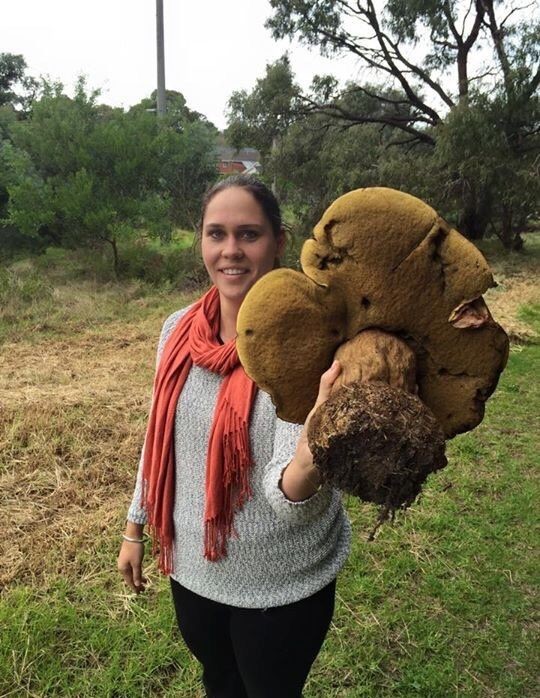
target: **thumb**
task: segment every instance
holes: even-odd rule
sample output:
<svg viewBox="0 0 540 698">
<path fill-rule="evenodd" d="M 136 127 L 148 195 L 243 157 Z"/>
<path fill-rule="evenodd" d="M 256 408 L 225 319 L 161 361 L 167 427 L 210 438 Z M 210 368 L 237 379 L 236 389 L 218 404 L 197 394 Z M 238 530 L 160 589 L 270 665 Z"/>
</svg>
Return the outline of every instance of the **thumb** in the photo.
<svg viewBox="0 0 540 698">
<path fill-rule="evenodd" d="M 342 368 L 340 362 L 336 360 L 334 361 L 328 370 L 321 376 L 319 388 L 319 392 L 316 403 L 316 406 L 318 406 L 327 400 L 330 395 L 331 389 L 334 383 L 341 372 Z"/>
</svg>

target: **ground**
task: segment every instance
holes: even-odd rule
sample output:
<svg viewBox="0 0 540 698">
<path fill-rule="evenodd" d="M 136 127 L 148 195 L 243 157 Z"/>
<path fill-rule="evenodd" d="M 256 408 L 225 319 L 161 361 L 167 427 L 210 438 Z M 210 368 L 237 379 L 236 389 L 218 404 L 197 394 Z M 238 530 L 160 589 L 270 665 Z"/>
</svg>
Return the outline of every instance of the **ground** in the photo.
<svg viewBox="0 0 540 698">
<path fill-rule="evenodd" d="M 0 277 L 0 492 L 0 628 L 0 696 L 202 696 L 196 666 L 175 634 L 167 586 L 150 563 L 150 587 L 145 597 L 130 597 L 115 570 L 115 559 L 140 451 L 150 397 L 156 343 L 162 321 L 171 312 L 191 301 L 194 295 L 135 283 L 105 284 L 63 276 L 58 265 L 46 270 L 27 260 L 14 265 Z M 532 647 L 535 632 L 533 596 L 535 571 L 533 502 L 538 495 L 534 471 L 538 450 L 539 303 L 540 237 L 530 235 L 525 256 L 497 253 L 495 244 L 484 246 L 500 285 L 486 296 L 495 317 L 507 329 L 513 342 L 509 363 L 480 428 L 449 443 L 449 467 L 430 478 L 421 499 L 392 525 L 383 526 L 374 542 L 365 541 L 377 511 L 351 497 L 345 500 L 354 529 L 353 552 L 339 580 L 337 607 L 329 638 L 314 667 L 305 698 L 404 696 L 492 696 L 525 698 L 539 695 Z"/>
</svg>

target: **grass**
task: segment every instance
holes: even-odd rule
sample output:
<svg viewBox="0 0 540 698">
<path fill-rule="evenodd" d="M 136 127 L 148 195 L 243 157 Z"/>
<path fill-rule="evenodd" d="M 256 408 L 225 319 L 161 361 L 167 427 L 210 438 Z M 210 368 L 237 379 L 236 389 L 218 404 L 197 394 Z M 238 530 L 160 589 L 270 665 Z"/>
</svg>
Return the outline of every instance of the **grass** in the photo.
<svg viewBox="0 0 540 698">
<path fill-rule="evenodd" d="M 114 567 L 119 537 L 131 491 L 149 403 L 156 340 L 164 316 L 192 300 L 193 294 L 138 282 L 101 284 L 92 278 L 62 277 L 58 264 L 45 269 L 20 261 L 0 290 L 0 374 L 0 530 L 0 696 L 146 697 L 202 697 L 197 667 L 176 633 L 167 584 L 149 564 L 150 587 L 144 596 L 134 598 L 126 592 Z M 501 285 L 490 294 L 496 319 L 507 313 L 514 341 L 508 364 L 481 426 L 449 443 L 449 467 L 431 477 L 420 500 L 392 525 L 384 525 L 373 543 L 365 541 L 377 512 L 350 497 L 346 502 L 354 532 L 353 551 L 339 579 L 336 612 L 328 639 L 311 673 L 305 698 L 446 696 L 530 698 L 539 694 L 534 593 L 538 573 L 534 507 L 538 494 L 534 467 L 538 459 L 540 316 L 537 274 L 540 255 L 540 238 L 532 238 L 526 258 L 490 254 Z"/>
</svg>

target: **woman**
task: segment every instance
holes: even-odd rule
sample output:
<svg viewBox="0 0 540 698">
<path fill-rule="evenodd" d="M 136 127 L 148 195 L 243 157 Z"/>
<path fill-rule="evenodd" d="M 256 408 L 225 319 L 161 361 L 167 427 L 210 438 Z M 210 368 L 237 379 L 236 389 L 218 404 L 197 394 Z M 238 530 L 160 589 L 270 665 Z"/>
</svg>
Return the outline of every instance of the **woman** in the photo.
<svg viewBox="0 0 540 698">
<path fill-rule="evenodd" d="M 196 304 L 167 318 L 161 333 L 152 408 L 135 491 L 117 564 L 125 580 L 135 592 L 142 591 L 143 526 L 148 523 L 159 545 L 159 568 L 169 574 L 179 629 L 186 643 L 203 667 L 203 681 L 208 697 L 298 698 L 328 629 L 333 612 L 336 577 L 349 551 L 350 529 L 338 492 L 321 483 L 308 446 L 306 428 L 279 420 L 268 395 L 258 390 L 240 366 L 235 347 L 236 321 L 240 305 L 252 285 L 275 266 L 286 241 L 276 198 L 261 182 L 245 176 L 235 176 L 216 184 L 205 197 L 201 219 L 201 253 L 213 287 Z M 322 376 L 317 405 L 326 399 L 341 367 L 336 363 Z"/>
</svg>

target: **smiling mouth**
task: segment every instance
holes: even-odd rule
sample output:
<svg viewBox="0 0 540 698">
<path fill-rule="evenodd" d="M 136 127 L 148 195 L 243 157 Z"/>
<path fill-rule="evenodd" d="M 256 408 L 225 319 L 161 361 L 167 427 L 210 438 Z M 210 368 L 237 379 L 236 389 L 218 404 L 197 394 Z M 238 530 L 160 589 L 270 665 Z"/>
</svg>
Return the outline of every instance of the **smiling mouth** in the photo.
<svg viewBox="0 0 540 698">
<path fill-rule="evenodd" d="M 248 269 L 227 268 L 218 270 L 228 276 L 239 276 L 248 273 Z"/>
</svg>

